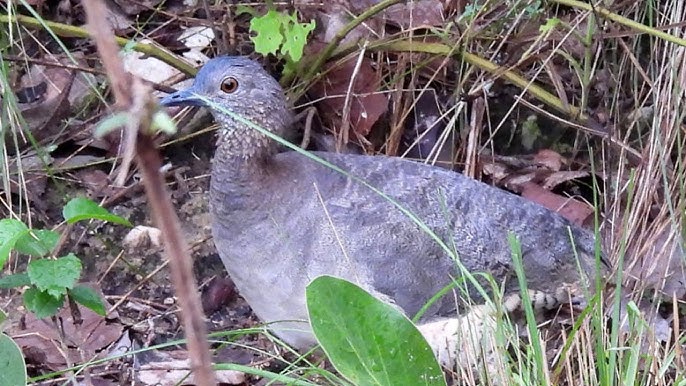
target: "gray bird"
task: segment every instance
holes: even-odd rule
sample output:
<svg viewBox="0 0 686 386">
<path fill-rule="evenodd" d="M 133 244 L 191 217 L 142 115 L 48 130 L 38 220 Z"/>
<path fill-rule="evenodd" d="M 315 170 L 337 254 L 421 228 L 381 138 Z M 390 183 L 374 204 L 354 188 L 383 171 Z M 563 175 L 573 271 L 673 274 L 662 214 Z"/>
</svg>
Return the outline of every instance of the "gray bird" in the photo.
<svg viewBox="0 0 686 386">
<path fill-rule="evenodd" d="M 436 240 L 393 204 L 354 179 L 320 164 L 296 152 L 281 152 L 276 142 L 221 110 L 217 106 L 241 116 L 279 136 L 292 124 L 293 116 L 280 85 L 257 63 L 245 57 L 217 57 L 203 65 L 191 87 L 166 96 L 160 103 L 165 106 L 208 106 L 219 125 L 218 145 L 212 166 L 210 190 L 210 212 L 214 242 L 226 268 L 240 292 L 260 319 L 271 324 L 270 328 L 287 343 L 297 348 L 306 348 L 316 344 L 306 319 L 305 287 L 315 277 L 326 274 L 344 278 L 393 303 L 412 316 L 437 293 L 452 283 L 463 283 L 455 294 L 442 297 L 424 315 L 424 320 L 455 314 L 458 304 L 468 297 L 477 302 L 482 298 L 469 281 L 463 281 L 454 256 L 471 273 L 489 272 L 508 294 L 518 291 L 507 234 L 514 234 L 520 241 L 524 269 L 529 289 L 547 294 L 558 294 L 561 288 L 595 277 L 594 236 L 555 213 L 527 200 L 448 170 L 393 157 L 315 152 L 318 156 L 376 187 L 412 213 L 441 239 L 456 254 L 445 251 Z"/>
</svg>

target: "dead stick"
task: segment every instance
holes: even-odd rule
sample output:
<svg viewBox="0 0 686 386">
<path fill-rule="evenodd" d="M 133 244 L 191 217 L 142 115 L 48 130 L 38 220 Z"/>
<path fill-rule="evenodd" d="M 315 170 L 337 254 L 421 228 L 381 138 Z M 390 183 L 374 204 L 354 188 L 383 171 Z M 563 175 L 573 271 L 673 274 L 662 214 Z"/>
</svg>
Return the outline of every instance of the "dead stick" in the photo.
<svg viewBox="0 0 686 386">
<path fill-rule="evenodd" d="M 150 133 L 151 121 L 157 106 L 150 93 L 150 88 L 144 85 L 141 81 L 125 71 L 118 54 L 118 49 L 112 32 L 105 18 L 104 2 L 100 0 L 87 0 L 83 3 L 87 14 L 89 30 L 95 42 L 109 78 L 119 109 L 127 111 L 130 117 L 125 130 L 124 153 L 135 155 L 139 167 L 143 174 L 143 182 L 155 222 L 161 232 L 180 306 L 195 383 L 201 386 L 216 385 L 211 365 L 209 346 L 199 294 L 192 271 L 192 265 L 188 246 L 181 232 L 180 225 L 164 183 L 164 179 L 160 173 L 161 162 Z"/>
</svg>

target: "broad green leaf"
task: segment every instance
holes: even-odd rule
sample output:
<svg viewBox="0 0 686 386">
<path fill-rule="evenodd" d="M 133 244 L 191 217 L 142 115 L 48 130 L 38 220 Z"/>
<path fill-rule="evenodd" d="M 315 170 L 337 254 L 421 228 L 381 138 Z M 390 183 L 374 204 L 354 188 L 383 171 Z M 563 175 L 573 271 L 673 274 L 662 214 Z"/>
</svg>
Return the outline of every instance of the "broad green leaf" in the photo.
<svg viewBox="0 0 686 386">
<path fill-rule="evenodd" d="M 21 349 L 18 346 L 10 337 L 4 334 L 0 333 L 0 385 L 7 386 L 24 386 L 27 382 L 27 374 L 26 367 Z"/>
<path fill-rule="evenodd" d="M 81 261 L 73 254 L 68 255 L 57 259 L 41 259 L 32 261 L 27 268 L 27 272 L 31 281 L 39 290 L 46 291 L 51 295 L 56 298 L 66 293 L 66 290 L 73 288 L 81 273 L 82 267 Z"/>
<path fill-rule="evenodd" d="M 82 197 L 70 200 L 63 209 L 63 215 L 66 221 L 71 224 L 83 220 L 97 219 L 131 227 L 131 223 L 127 220 L 119 216 L 112 214 L 91 200 Z"/>
<path fill-rule="evenodd" d="M 396 308 L 377 299 L 356 285 L 342 279 L 326 276 L 322 276 L 313 280 L 306 289 L 308 311 L 314 334 L 336 369 L 355 385 L 446 385 L 442 371 L 434 356 L 431 348 L 411 321 Z"/>
<path fill-rule="evenodd" d="M 92 289 L 86 286 L 78 285 L 69 291 L 69 295 L 73 300 L 82 305 L 90 309 L 96 313 L 102 316 L 106 316 L 106 311 L 105 306 L 103 301 L 97 293 Z"/>
<path fill-rule="evenodd" d="M 15 288 L 31 284 L 29 277 L 27 273 L 18 273 L 0 277 L 0 289 L 6 289 Z"/>
<path fill-rule="evenodd" d="M 34 229 L 27 232 L 18 239 L 15 244 L 15 249 L 20 253 L 29 255 L 35 257 L 43 257 L 49 254 L 54 248 L 56 246 L 60 236 L 60 233 L 50 230 Z"/>
<path fill-rule="evenodd" d="M 263 55 L 274 54 L 279 50 L 284 39 L 281 30 L 283 22 L 283 16 L 281 13 L 271 10 L 261 17 L 255 17 L 250 20 L 250 31 L 256 33 L 256 36 L 249 37 L 255 46 L 255 51 Z"/>
<path fill-rule="evenodd" d="M 0 222 L 0 268 L 2 268 L 7 260 L 11 251 L 15 246 L 16 242 L 24 235 L 28 233 L 28 228 L 25 224 L 18 220 L 12 219 L 2 219 Z"/>
<path fill-rule="evenodd" d="M 30 311 L 34 313 L 37 318 L 45 318 L 56 314 L 63 303 L 64 298 L 63 296 L 55 297 L 44 291 L 41 291 L 34 287 L 33 287 L 26 290 L 23 296 L 24 304 Z"/>
<path fill-rule="evenodd" d="M 313 31 L 316 26 L 314 20 L 307 24 L 303 24 L 299 23 L 295 14 L 290 17 L 292 22 L 284 29 L 284 36 L 285 40 L 283 44 L 282 51 L 283 53 L 288 54 L 293 62 L 299 62 L 302 57 L 304 47 L 307 41 L 307 37 L 310 32 Z"/>
</svg>

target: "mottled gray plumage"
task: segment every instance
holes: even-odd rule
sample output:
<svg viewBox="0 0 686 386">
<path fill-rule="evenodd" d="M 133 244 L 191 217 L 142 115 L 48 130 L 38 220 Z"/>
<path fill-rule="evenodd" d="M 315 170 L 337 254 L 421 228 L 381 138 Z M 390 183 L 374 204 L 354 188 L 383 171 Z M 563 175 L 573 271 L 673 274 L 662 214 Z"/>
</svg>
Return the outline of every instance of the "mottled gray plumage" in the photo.
<svg viewBox="0 0 686 386">
<path fill-rule="evenodd" d="M 213 236 L 223 262 L 239 290 L 258 316 L 266 322 L 307 319 L 304 290 L 309 281 L 319 275 L 330 274 L 354 281 L 376 294 L 394 302 L 412 316 L 435 294 L 459 276 L 455 263 L 432 238 L 390 203 L 364 186 L 295 152 L 279 152 L 276 143 L 218 110 L 211 110 L 221 127 L 211 178 L 210 201 Z M 516 277 L 512 268 L 508 231 L 519 236 L 529 289 L 555 294 L 565 284 L 579 282 L 579 266 L 585 275 L 592 277 L 594 270 L 594 235 L 573 225 L 558 215 L 532 202 L 447 170 L 398 158 L 327 153 L 315 153 L 320 157 L 363 179 L 395 199 L 414 213 L 450 246 L 456 249 L 463 264 L 471 272 L 489 272 L 510 291 L 516 291 Z M 219 57 L 211 60 L 200 70 L 192 87 L 163 98 L 162 105 L 206 105 L 199 95 L 280 135 L 292 123 L 292 116 L 279 84 L 255 62 L 245 57 Z M 307 347 L 314 342 L 305 323 L 275 326 L 277 334 L 295 347 Z M 455 313 L 455 296 L 445 296 L 427 312 L 426 318 Z M 472 287 L 470 294 L 475 299 L 480 298 Z M 284 326 L 305 331 L 283 330 Z M 575 248 L 570 241 L 570 234 L 575 238 Z"/>
</svg>

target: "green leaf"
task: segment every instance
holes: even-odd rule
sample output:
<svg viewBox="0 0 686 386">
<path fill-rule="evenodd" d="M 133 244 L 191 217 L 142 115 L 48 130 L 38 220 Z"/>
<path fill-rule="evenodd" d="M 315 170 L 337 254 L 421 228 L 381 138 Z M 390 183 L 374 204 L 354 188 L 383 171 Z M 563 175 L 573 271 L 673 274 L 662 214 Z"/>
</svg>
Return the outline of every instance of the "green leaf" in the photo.
<svg viewBox="0 0 686 386">
<path fill-rule="evenodd" d="M 63 296 L 55 297 L 44 291 L 41 291 L 34 287 L 25 290 L 23 297 L 24 303 L 27 309 L 34 313 L 37 318 L 45 318 L 56 314 L 63 303 L 64 298 Z"/>
<path fill-rule="evenodd" d="M 58 297 L 66 293 L 66 290 L 73 288 L 81 273 L 82 268 L 81 261 L 73 254 L 68 255 L 57 259 L 41 259 L 32 261 L 26 269 L 32 284 L 42 291 L 47 291 L 51 296 Z"/>
<path fill-rule="evenodd" d="M 326 276 L 321 276 L 311 281 L 306 290 L 308 311 L 314 334 L 336 369 L 355 385 L 445 385 L 443 374 L 431 348 L 411 321 L 396 308 L 377 299 L 356 285 L 342 279 Z"/>
<path fill-rule="evenodd" d="M 129 114 L 125 112 L 118 112 L 104 119 L 98 124 L 94 130 L 94 136 L 97 138 L 101 138 L 106 135 L 127 125 L 129 118 Z"/>
<path fill-rule="evenodd" d="M 132 226 L 132 224 L 127 220 L 119 216 L 112 214 L 94 202 L 88 199 L 80 197 L 70 200 L 63 209 L 63 215 L 66 221 L 71 224 L 80 221 L 85 220 L 96 219 L 127 226 Z"/>
<path fill-rule="evenodd" d="M 69 295 L 73 300 L 82 305 L 90 309 L 99 315 L 104 316 L 106 315 L 106 311 L 104 303 L 96 291 L 86 286 L 78 285 L 69 291 Z"/>
<path fill-rule="evenodd" d="M 292 23 L 286 28 L 284 32 L 285 41 L 281 50 L 284 54 L 288 54 L 293 62 L 299 62 L 302 57 L 304 47 L 307 41 L 307 37 L 310 32 L 313 31 L 316 26 L 314 20 L 307 24 L 298 23 L 296 15 L 295 14 L 291 16 Z"/>
<path fill-rule="evenodd" d="M 23 286 L 30 285 L 31 283 L 29 277 L 27 273 L 20 273 L 16 274 L 12 274 L 0 278 L 0 289 L 6 289 L 15 288 Z"/>
<path fill-rule="evenodd" d="M 279 50 L 284 39 L 284 37 L 281 32 L 281 28 L 283 23 L 283 16 L 281 13 L 271 10 L 261 17 L 254 17 L 250 22 L 250 31 L 256 33 L 256 36 L 249 37 L 255 46 L 255 51 L 263 55 L 274 54 Z"/>
<path fill-rule="evenodd" d="M 48 255 L 56 246 L 60 236 L 58 232 L 47 230 L 42 230 L 31 230 L 23 235 L 16 241 L 15 248 L 19 253 L 26 254 L 35 257 L 42 257 Z"/>
<path fill-rule="evenodd" d="M 27 374 L 26 367 L 21 349 L 18 346 L 10 337 L 4 334 L 0 333 L 0 385 L 7 386 L 24 386 L 27 382 Z"/>
<path fill-rule="evenodd" d="M 0 268 L 2 268 L 7 260 L 12 249 L 15 247 L 16 241 L 24 235 L 28 233 L 28 227 L 23 222 L 13 219 L 2 219 L 0 222 Z"/>
</svg>

